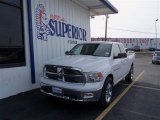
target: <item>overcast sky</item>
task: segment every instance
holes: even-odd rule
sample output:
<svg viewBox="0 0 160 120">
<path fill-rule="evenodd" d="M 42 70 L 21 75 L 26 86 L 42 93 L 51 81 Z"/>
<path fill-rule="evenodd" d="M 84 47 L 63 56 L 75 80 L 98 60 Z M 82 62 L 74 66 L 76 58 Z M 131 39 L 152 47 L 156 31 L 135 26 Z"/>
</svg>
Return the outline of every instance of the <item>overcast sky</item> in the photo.
<svg viewBox="0 0 160 120">
<path fill-rule="evenodd" d="M 113 14 L 109 15 L 108 22 L 108 26 L 107 35 L 108 37 L 117 38 L 154 38 L 156 37 L 155 30 L 155 20 L 158 19 L 159 19 L 159 21 L 156 22 L 157 26 L 157 30 L 158 34 L 157 33 L 158 38 L 160 38 L 160 0 L 108 0 L 118 9 L 119 13 L 117 14 Z M 91 37 L 104 37 L 105 35 L 105 16 L 98 16 L 92 19 L 91 20 Z"/>
</svg>

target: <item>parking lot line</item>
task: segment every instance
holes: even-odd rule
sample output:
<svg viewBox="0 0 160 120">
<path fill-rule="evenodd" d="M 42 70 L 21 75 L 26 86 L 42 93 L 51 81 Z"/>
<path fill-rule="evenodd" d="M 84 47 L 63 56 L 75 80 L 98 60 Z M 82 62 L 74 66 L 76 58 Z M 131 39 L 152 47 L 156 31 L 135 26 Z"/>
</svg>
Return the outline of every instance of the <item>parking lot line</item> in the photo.
<svg viewBox="0 0 160 120">
<path fill-rule="evenodd" d="M 133 87 L 137 87 L 140 88 L 153 90 L 160 91 L 160 88 L 156 88 L 143 86 L 139 85 L 133 85 Z"/>
<path fill-rule="evenodd" d="M 123 92 L 109 105 L 96 119 L 97 120 L 102 120 L 109 112 L 122 98 L 129 90 L 134 84 L 135 82 L 139 80 L 139 78 L 143 75 L 145 71 L 143 70 L 136 78 Z"/>
<path fill-rule="evenodd" d="M 151 120 L 155 119 L 153 120 L 157 119 L 155 120 L 160 120 L 160 118 L 156 116 L 143 113 L 137 112 L 127 109 L 120 108 L 122 109 L 118 108 L 118 110 L 126 112 L 132 113 L 136 115 L 136 114 L 144 117 L 150 118 Z"/>
<path fill-rule="evenodd" d="M 135 87 L 140 88 L 153 90 L 160 91 L 160 88 L 147 87 L 146 86 L 138 85 L 134 85 L 131 87 Z M 122 83 L 118 83 L 125 86 L 128 86 L 129 84 Z"/>
</svg>

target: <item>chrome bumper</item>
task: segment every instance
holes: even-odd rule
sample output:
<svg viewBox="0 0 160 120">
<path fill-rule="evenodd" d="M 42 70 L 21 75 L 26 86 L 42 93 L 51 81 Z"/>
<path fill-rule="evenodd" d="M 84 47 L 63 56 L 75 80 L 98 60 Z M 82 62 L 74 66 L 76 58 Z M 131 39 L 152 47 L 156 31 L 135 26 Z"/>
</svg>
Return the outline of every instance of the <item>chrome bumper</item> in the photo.
<svg viewBox="0 0 160 120">
<path fill-rule="evenodd" d="M 89 91 L 85 92 L 79 91 L 68 89 L 63 88 L 59 88 L 57 89 L 61 90 L 61 92 L 57 92 L 59 91 L 55 92 L 54 93 L 53 88 L 57 88 L 57 87 L 52 86 L 48 85 L 43 85 L 42 87 L 41 85 L 40 91 L 46 94 L 59 98 L 70 100 L 83 102 L 87 102 L 87 101 L 89 102 L 98 101 L 101 95 L 101 90 L 93 91 Z"/>
</svg>

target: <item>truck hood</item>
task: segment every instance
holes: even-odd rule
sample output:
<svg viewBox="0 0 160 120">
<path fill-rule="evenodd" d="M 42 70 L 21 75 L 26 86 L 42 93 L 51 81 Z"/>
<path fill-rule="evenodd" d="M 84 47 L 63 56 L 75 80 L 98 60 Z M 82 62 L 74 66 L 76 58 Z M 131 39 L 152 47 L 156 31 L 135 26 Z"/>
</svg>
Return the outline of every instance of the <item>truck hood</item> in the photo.
<svg viewBox="0 0 160 120">
<path fill-rule="evenodd" d="M 55 58 L 47 62 L 47 64 L 55 65 L 66 66 L 81 68 L 84 72 L 95 71 L 101 71 L 104 66 L 106 67 L 109 60 L 109 57 L 99 57 L 95 56 L 83 55 L 66 55 L 64 56 Z"/>
</svg>

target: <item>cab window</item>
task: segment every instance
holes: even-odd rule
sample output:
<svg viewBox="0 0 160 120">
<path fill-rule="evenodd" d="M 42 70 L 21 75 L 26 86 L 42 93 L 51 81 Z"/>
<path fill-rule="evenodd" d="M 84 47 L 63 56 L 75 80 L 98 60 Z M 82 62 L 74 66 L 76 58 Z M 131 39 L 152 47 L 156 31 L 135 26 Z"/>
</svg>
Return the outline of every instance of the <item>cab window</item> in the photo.
<svg viewBox="0 0 160 120">
<path fill-rule="evenodd" d="M 119 44 L 115 44 L 113 50 L 113 56 L 116 57 L 117 57 L 119 53 L 121 53 L 120 49 L 118 45 Z"/>
</svg>

